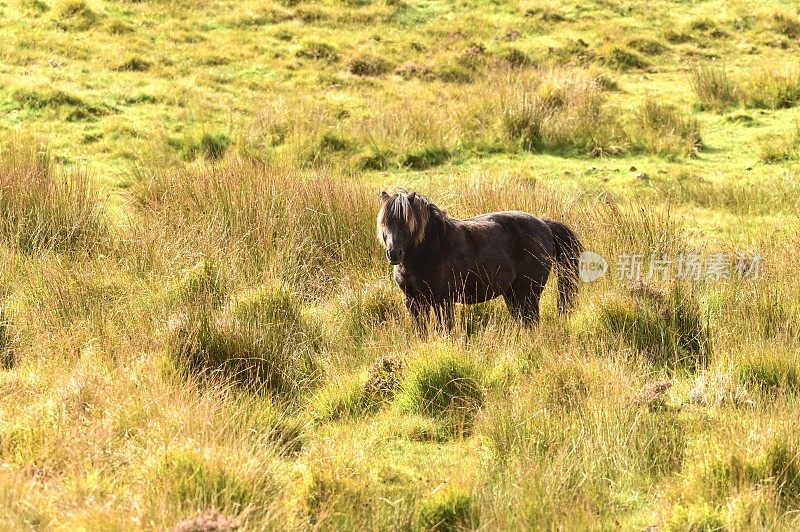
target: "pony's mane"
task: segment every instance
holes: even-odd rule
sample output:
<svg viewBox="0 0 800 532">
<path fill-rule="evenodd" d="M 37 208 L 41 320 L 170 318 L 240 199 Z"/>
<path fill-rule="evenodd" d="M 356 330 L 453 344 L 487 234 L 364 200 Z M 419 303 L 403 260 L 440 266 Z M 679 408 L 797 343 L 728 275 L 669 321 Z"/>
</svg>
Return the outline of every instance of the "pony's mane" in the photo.
<svg viewBox="0 0 800 532">
<path fill-rule="evenodd" d="M 382 228 L 390 225 L 392 221 L 400 222 L 408 228 L 416 245 L 422 244 L 425 234 L 425 230 L 428 224 L 431 211 L 440 216 L 445 214 L 432 203 L 427 197 L 401 192 L 390 197 L 384 204 L 378 214 L 378 235 L 380 240 Z"/>
</svg>

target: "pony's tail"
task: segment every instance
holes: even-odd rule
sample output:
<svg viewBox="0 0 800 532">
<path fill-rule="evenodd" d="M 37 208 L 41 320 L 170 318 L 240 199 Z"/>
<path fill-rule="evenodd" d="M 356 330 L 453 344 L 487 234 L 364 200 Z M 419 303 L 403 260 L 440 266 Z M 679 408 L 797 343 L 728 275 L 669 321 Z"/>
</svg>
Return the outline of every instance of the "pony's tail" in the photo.
<svg viewBox="0 0 800 532">
<path fill-rule="evenodd" d="M 544 220 L 553 236 L 555 260 L 558 276 L 558 311 L 562 314 L 569 312 L 572 308 L 578 291 L 579 275 L 579 257 L 584 248 L 574 231 L 561 222 L 550 220 Z"/>
</svg>

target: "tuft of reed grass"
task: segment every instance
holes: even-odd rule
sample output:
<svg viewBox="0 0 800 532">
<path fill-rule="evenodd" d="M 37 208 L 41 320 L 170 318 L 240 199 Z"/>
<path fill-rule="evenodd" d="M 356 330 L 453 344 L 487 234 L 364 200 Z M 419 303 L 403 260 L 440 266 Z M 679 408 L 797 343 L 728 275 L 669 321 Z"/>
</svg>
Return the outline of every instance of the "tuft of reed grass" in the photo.
<svg viewBox="0 0 800 532">
<path fill-rule="evenodd" d="M 750 356 L 736 362 L 735 367 L 736 377 L 739 383 L 746 388 L 769 394 L 775 394 L 781 392 L 790 395 L 800 393 L 800 369 L 795 358 L 790 355 L 779 355 L 763 356 L 756 357 Z"/>
<path fill-rule="evenodd" d="M 403 380 L 398 400 L 401 407 L 406 412 L 422 414 L 443 420 L 456 433 L 470 432 L 474 417 L 482 406 L 485 395 L 482 375 L 478 367 L 461 354 L 445 346 L 431 356 L 420 357 L 410 365 Z"/>
<path fill-rule="evenodd" d="M 617 121 L 604 108 L 605 99 L 603 88 L 595 79 L 577 75 L 552 75 L 547 77 L 520 76 L 512 78 L 501 95 L 502 129 L 510 141 L 519 143 L 523 149 L 531 151 L 564 151 L 595 155 L 603 153 L 613 154 L 622 151 L 625 142 Z"/>
<path fill-rule="evenodd" d="M 380 356 L 371 366 L 366 374 L 359 374 L 343 379 L 336 378 L 315 392 L 311 401 L 312 405 L 313 417 L 319 421 L 354 420 L 373 414 L 391 402 L 400 389 L 404 365 L 401 360 L 388 356 Z"/>
<path fill-rule="evenodd" d="M 257 460 L 245 464 L 235 455 L 224 457 L 212 452 L 202 452 L 189 448 L 177 448 L 162 454 L 146 473 L 146 483 L 143 495 L 145 501 L 153 499 L 170 502 L 169 514 L 174 522 L 184 522 L 184 518 L 196 515 L 199 510 L 213 509 L 227 516 L 242 516 L 241 524 L 246 525 L 248 517 L 248 510 L 257 505 L 267 506 L 274 501 L 274 490 L 283 488 L 276 478 L 275 456 L 267 452 Z"/>
<path fill-rule="evenodd" d="M 318 293 L 341 280 L 342 274 L 355 268 L 365 271 L 375 271 L 381 263 L 374 235 L 374 219 L 379 197 L 340 180 L 329 180 L 322 174 L 304 177 L 290 167 L 233 158 L 219 165 L 183 169 L 176 172 L 155 171 L 137 192 L 141 208 L 154 214 L 158 224 L 205 242 L 209 248 L 234 252 L 253 268 L 273 270 L 284 281 L 305 293 Z"/>
<path fill-rule="evenodd" d="M 694 371 L 703 367 L 707 364 L 710 354 L 710 339 L 707 322 L 695 293 L 682 286 L 675 284 L 667 294 L 651 297 L 625 296 L 605 299 L 600 306 L 599 313 L 600 326 L 609 333 L 619 335 L 627 344 L 656 365 L 672 368 L 683 368 Z"/>
<path fill-rule="evenodd" d="M 699 66 L 691 71 L 690 83 L 702 109 L 708 109 L 718 112 L 722 112 L 739 104 L 742 98 L 740 86 L 732 79 L 726 70 L 714 64 Z"/>
<path fill-rule="evenodd" d="M 796 69 L 762 69 L 750 75 L 745 83 L 745 105 L 750 108 L 773 109 L 783 109 L 795 107 L 800 101 L 800 70 Z"/>
<path fill-rule="evenodd" d="M 340 55 L 338 51 L 333 45 L 323 42 L 307 42 L 297 53 L 297 57 L 325 62 L 328 63 L 335 63 L 339 61 Z"/>
<path fill-rule="evenodd" d="M 702 140 L 698 122 L 686 113 L 669 104 L 662 104 L 648 97 L 634 115 L 631 138 L 634 146 L 643 152 L 657 155 L 667 158 L 675 158 L 690 157 L 696 155 L 702 147 Z"/>
<path fill-rule="evenodd" d="M 745 442 L 719 442 L 700 440 L 694 445 L 682 472 L 682 484 L 667 520 L 670 527 L 687 526 L 701 526 L 705 523 L 714 522 L 715 526 L 740 527 L 747 523 L 753 524 L 760 523 L 768 528 L 774 527 L 786 510 L 796 504 L 800 495 L 800 464 L 796 435 L 781 431 L 769 436 Z"/>
<path fill-rule="evenodd" d="M 371 56 L 361 56 L 352 59 L 349 63 L 348 68 L 349 72 L 357 76 L 380 76 L 385 74 L 392 70 L 392 65 L 383 58 Z"/>
<path fill-rule="evenodd" d="M 99 195 L 91 179 L 83 173 L 57 171 L 51 166 L 48 154 L 36 144 L 19 139 L 6 142 L 0 149 L 0 236 L 8 245 L 26 253 L 45 251 L 87 251 L 102 245 L 109 232 Z"/>
<path fill-rule="evenodd" d="M 4 306 L 0 306 L 0 369 L 11 369 L 16 365 L 17 359 L 16 350 L 18 339 L 17 333 L 12 319 L 9 312 Z"/>
<path fill-rule="evenodd" d="M 772 135 L 764 137 L 758 142 L 758 159 L 762 162 L 768 164 L 775 164 L 795 160 L 800 158 L 800 121 L 795 126 L 794 130 L 787 134 L 775 136 Z"/>
<path fill-rule="evenodd" d="M 402 298 L 396 287 L 387 282 L 375 282 L 365 285 L 359 289 L 349 289 L 342 295 L 338 306 L 340 315 L 344 317 L 345 323 L 344 327 L 348 337 L 359 341 L 367 337 L 375 330 L 402 322 L 405 318 L 407 313 L 402 302 Z"/>
<path fill-rule="evenodd" d="M 692 72 L 690 82 L 697 97 L 700 109 L 722 112 L 742 104 L 747 108 L 768 109 L 779 109 L 792 108 L 800 102 L 800 71 L 793 69 L 762 68 L 750 74 L 744 79 L 734 80 L 724 68 L 713 65 L 696 67 Z"/>
<path fill-rule="evenodd" d="M 152 64 L 148 61 L 140 57 L 136 56 L 131 56 L 115 68 L 119 71 L 142 72 L 146 72 L 151 68 Z"/>
<path fill-rule="evenodd" d="M 421 502 L 417 527 L 419 531 L 434 532 L 446 532 L 458 530 L 474 530 L 479 528 L 480 522 L 479 513 L 471 496 L 460 490 L 451 488 L 440 492 L 425 499 Z"/>
<path fill-rule="evenodd" d="M 68 31 L 85 31 L 95 26 L 98 21 L 98 16 L 84 0 L 61 0 L 53 6 L 53 17 L 57 26 Z"/>
<path fill-rule="evenodd" d="M 188 377 L 208 378 L 237 383 L 254 390 L 265 390 L 280 398 L 292 399 L 315 379 L 318 371 L 314 355 L 318 349 L 318 333 L 302 317 L 299 305 L 290 291 L 279 283 L 274 283 L 236 293 L 219 309 L 214 304 L 213 286 L 202 285 L 203 292 L 197 293 L 191 303 L 185 304 L 171 324 L 170 339 L 170 354 L 180 373 Z M 194 284 L 190 281 L 182 283 L 188 287 Z"/>
<path fill-rule="evenodd" d="M 649 66 L 648 62 L 636 52 L 621 46 L 611 46 L 602 56 L 602 63 L 606 66 L 613 70 L 627 71 L 633 69 L 642 69 Z"/>
</svg>

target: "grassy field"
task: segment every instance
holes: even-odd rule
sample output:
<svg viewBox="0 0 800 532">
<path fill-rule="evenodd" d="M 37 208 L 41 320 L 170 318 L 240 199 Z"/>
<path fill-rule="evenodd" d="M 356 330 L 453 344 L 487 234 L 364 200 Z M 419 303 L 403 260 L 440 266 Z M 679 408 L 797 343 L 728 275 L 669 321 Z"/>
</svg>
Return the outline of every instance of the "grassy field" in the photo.
<svg viewBox="0 0 800 532">
<path fill-rule="evenodd" d="M 496 2 L 485 0 L 162 1 L 0 0 L 0 470 L 0 530 L 248 529 L 579 530 L 797 530 L 800 524 L 800 284 L 796 271 L 800 248 L 800 15 L 794 2 L 620 2 Z M 587 248 L 609 259 L 611 270 L 602 281 L 582 285 L 576 312 L 559 319 L 553 281 L 545 291 L 542 324 L 531 330 L 519 328 L 499 301 L 458 310 L 453 334 L 415 334 L 374 231 L 380 191 L 402 188 L 424 194 L 455 217 L 511 208 L 565 221 L 577 231 Z M 639 254 L 651 256 L 762 256 L 760 278 L 650 279 L 638 285 L 617 277 L 617 256 Z"/>
</svg>

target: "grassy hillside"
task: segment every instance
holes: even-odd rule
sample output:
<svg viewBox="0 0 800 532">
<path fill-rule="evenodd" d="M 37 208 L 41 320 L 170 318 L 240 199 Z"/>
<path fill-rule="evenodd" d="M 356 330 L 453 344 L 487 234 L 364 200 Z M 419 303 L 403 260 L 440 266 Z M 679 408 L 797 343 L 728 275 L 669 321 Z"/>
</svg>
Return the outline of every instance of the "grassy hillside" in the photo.
<svg viewBox="0 0 800 532">
<path fill-rule="evenodd" d="M 0 529 L 231 529 L 537 529 L 792 530 L 800 526 L 800 438 L 796 429 L 800 392 L 800 286 L 795 271 L 800 248 L 800 63 L 800 15 L 792 2 L 542 2 L 329 0 L 312 2 L 6 0 L 0 3 L 0 449 Z M 513 208 L 566 221 L 590 249 L 610 259 L 611 275 L 582 287 L 576 313 L 557 318 L 554 282 L 545 291 L 542 323 L 534 330 L 520 329 L 499 301 L 459 310 L 452 335 L 414 333 L 374 232 L 380 190 L 400 187 L 424 194 L 455 217 Z M 652 279 L 634 286 L 614 274 L 620 254 L 667 255 L 761 254 L 762 278 Z"/>
</svg>

